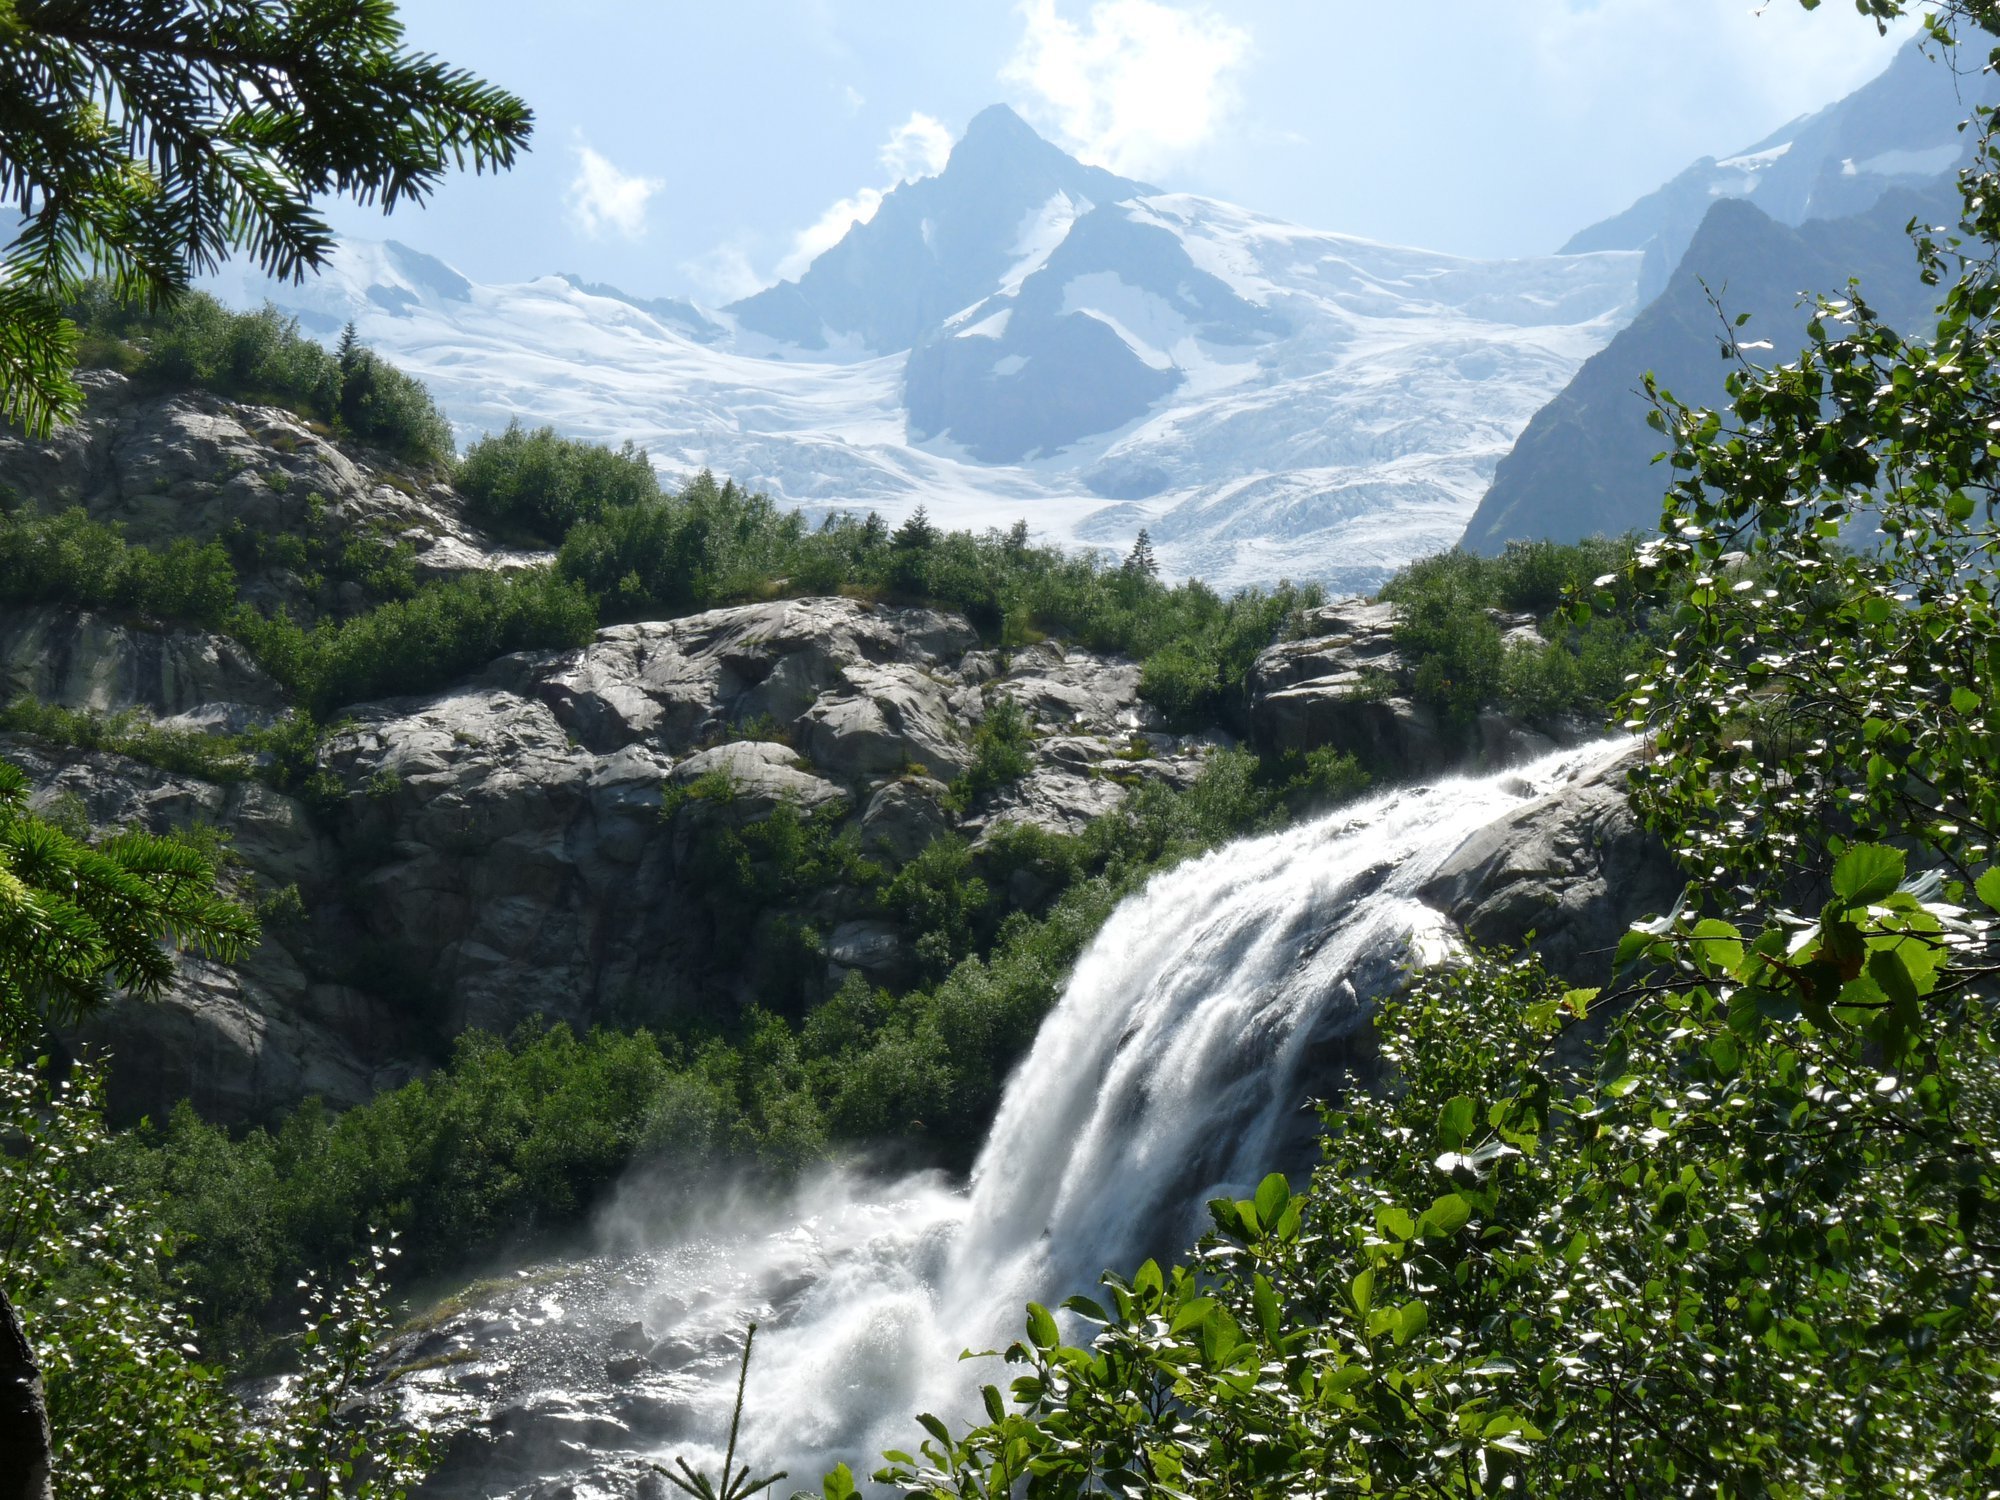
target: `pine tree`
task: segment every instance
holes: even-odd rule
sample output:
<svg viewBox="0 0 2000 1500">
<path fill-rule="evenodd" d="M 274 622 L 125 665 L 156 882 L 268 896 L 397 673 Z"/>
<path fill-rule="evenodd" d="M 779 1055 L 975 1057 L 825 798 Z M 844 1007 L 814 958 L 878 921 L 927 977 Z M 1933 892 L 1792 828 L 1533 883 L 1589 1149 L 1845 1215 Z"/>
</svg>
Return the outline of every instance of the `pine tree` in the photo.
<svg viewBox="0 0 2000 1500">
<path fill-rule="evenodd" d="M 391 0 L 0 0 L 0 200 L 19 211 L 24 225 L 0 257 L 0 418 L 41 434 L 79 409 L 83 395 L 72 377 L 78 330 L 63 314 L 95 274 L 106 276 L 116 297 L 160 304 L 240 250 L 274 278 L 296 280 L 323 265 L 336 243 L 318 203 L 331 194 L 390 209 L 405 201 L 423 202 L 450 168 L 506 169 L 529 138 L 533 116 L 521 100 L 429 55 L 409 53 Z"/>
<path fill-rule="evenodd" d="M 926 507 L 920 504 L 894 533 L 892 541 L 897 550 L 910 551 L 927 549 L 936 543 L 939 533 L 937 527 L 929 518 Z"/>
<path fill-rule="evenodd" d="M 1155 577 L 1158 573 L 1158 563 L 1146 528 L 1141 528 L 1130 551 L 1122 566 L 1127 574 Z"/>
</svg>

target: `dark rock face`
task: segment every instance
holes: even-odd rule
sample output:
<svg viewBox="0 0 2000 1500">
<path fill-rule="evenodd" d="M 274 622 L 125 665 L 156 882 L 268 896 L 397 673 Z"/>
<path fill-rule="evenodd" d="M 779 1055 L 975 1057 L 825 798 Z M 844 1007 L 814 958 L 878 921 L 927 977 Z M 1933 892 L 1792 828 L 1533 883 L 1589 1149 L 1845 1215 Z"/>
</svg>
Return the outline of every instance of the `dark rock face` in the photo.
<svg viewBox="0 0 2000 1500">
<path fill-rule="evenodd" d="M 1657 530 L 1670 473 L 1652 461 L 1666 443 L 1649 425 L 1642 380 L 1650 371 L 1660 386 L 1688 404 L 1718 406 L 1726 399 L 1724 380 L 1730 366 L 1717 356 L 1727 322 L 1708 301 L 1713 287 L 1730 317 L 1747 312 L 1752 320 L 1736 336 L 1770 344 L 1749 356 L 1762 363 L 1784 362 L 1801 346 L 1810 311 L 1799 302 L 1815 292 L 1838 297 L 1857 274 L 1869 303 L 1894 325 L 1917 328 L 1936 296 L 1918 280 L 1916 260 L 1904 231 L 1907 221 L 1955 222 L 1955 195 L 1897 189 L 1856 218 L 1811 221 L 1795 229 L 1774 221 L 1752 203 L 1732 199 L 1712 203 L 1664 291 L 1622 332 L 1581 367 L 1568 386 L 1534 417 L 1500 465 L 1462 540 L 1466 549 L 1494 555 L 1511 540 L 1544 539 L 1563 541 Z"/>
<path fill-rule="evenodd" d="M 472 1026 L 505 1033 L 526 1019 L 637 1024 L 748 999 L 745 933 L 718 931 L 686 869 L 703 839 L 766 816 L 781 803 L 853 817 L 873 857 L 898 863 L 953 829 L 973 838 L 1014 822 L 1073 832 L 1148 773 L 1184 782 L 1197 772 L 1206 741 L 1152 733 L 1145 764 L 1118 759 L 1153 724 L 1132 665 L 1047 646 L 1019 654 L 1004 675 L 958 617 L 823 598 L 740 607 L 669 622 L 608 628 L 581 651 L 504 658 L 476 682 L 428 697 L 353 706 L 327 757 L 347 792 L 335 807 L 315 812 L 252 781 L 219 786 L 113 756 L 55 749 L 18 736 L 0 745 L 37 783 L 37 806 L 74 796 L 94 826 L 211 823 L 226 830 L 258 895 L 296 884 L 309 918 L 281 927 L 236 971 L 192 961 L 160 1002 L 118 1004 L 74 1033 L 73 1044 L 110 1057 L 111 1106 L 122 1117 L 161 1112 L 183 1095 L 218 1119 L 257 1119 L 312 1093 L 345 1105 L 420 1071 L 452 1035 Z M 958 815 L 946 809 L 943 780 L 963 771 L 990 692 L 1018 697 L 1039 730 L 1031 776 Z M 905 982 L 913 971 L 901 937 L 836 896 L 822 913 L 829 986 L 856 968 L 877 982 Z M 133 687 L 133 672 L 43 672 L 35 684 L 49 701 L 108 709 L 220 711 Z M 688 798 L 671 820 L 662 817 L 662 790 L 722 775 L 732 785 L 728 799 Z M 30 631 L 35 621 L 0 614 L 0 641 Z M 133 630 L 134 651 L 158 653 L 161 638 Z M 196 635 L 204 662 L 228 644 Z"/>
<path fill-rule="evenodd" d="M 1612 950 L 1633 921 L 1671 909 L 1684 883 L 1659 839 L 1639 824 L 1626 796 L 1626 778 L 1638 754 L 1638 749 L 1531 803 L 1473 836 L 1441 869 L 1422 894 L 1481 945 L 1534 949 L 1553 971 L 1578 984 L 1601 983 L 1608 972 Z"/>
<path fill-rule="evenodd" d="M 326 755 L 341 792 L 313 808 L 254 781 L 214 783 L 121 758 L 7 736 L 0 750 L 31 774 L 37 803 L 99 828 L 210 825 L 231 837 L 240 895 L 272 904 L 264 943 L 234 970 L 190 959 L 159 1002 L 115 1004 L 69 1035 L 71 1046 L 109 1058 L 113 1113 L 161 1115 L 183 1096 L 219 1120 L 258 1120 L 310 1094 L 344 1106 L 422 1071 L 468 1026 L 506 1032 L 528 1018 L 631 1025 L 748 1000 L 756 935 L 720 930 L 690 865 L 707 842 L 789 805 L 854 821 L 872 856 L 894 866 L 954 830 L 973 840 L 1018 821 L 1072 832 L 1147 775 L 1190 780 L 1208 743 L 1157 732 L 1132 664 L 1048 645 L 1000 659 L 953 613 L 806 598 L 609 628 L 580 650 L 503 657 L 471 681 L 426 697 L 350 705 Z M 0 436 L 0 481 L 45 514 L 78 505 L 144 543 L 293 524 L 292 507 L 313 504 L 336 526 L 408 539 L 430 576 L 534 560 L 499 548 L 467 520 L 462 499 L 326 442 L 284 413 L 199 396 L 149 396 L 104 375 L 85 420 L 46 445 Z M 286 711 L 279 689 L 230 638 L 49 607 L 0 609 L 0 692 L 182 728 L 245 728 Z M 973 733 L 996 694 L 1018 699 L 1038 734 L 1031 777 L 961 812 L 946 806 L 945 783 L 970 765 Z M 827 984 L 856 968 L 885 983 L 912 972 L 906 945 L 856 893 L 834 893 L 803 914 L 826 941 Z M 249 590 L 265 603 L 338 612 L 282 566 L 250 571 Z M 720 779 L 730 796 L 687 798 L 664 819 L 662 791 Z M 1119 758 L 1148 733 L 1144 766 Z"/>
</svg>

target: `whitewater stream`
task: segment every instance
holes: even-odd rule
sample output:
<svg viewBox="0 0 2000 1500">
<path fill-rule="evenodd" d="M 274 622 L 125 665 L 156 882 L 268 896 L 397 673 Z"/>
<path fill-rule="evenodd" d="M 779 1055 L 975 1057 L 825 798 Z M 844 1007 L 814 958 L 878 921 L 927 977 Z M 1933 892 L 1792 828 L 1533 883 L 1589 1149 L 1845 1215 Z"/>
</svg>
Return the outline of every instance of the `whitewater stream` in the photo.
<svg viewBox="0 0 2000 1500">
<path fill-rule="evenodd" d="M 1119 907 L 1087 950 L 1010 1086 L 968 1183 L 829 1172 L 777 1207 L 715 1189 L 702 1221 L 669 1234 L 644 1228 L 646 1185 L 634 1182 L 602 1227 L 603 1254 L 519 1271 L 473 1290 L 398 1341 L 394 1385 L 408 1412 L 452 1435 L 426 1495 L 572 1500 L 669 1494 L 650 1466 L 678 1454 L 718 1469 L 745 1323 L 759 1322 L 741 1449 L 759 1471 L 790 1470 L 777 1495 L 808 1488 L 838 1459 L 865 1476 L 884 1447 L 915 1447 L 917 1411 L 966 1416 L 981 1382 L 1006 1382 L 998 1361 L 959 1361 L 962 1349 L 998 1349 L 1019 1335 L 1023 1305 L 1091 1289 L 1101 1272 L 1183 1252 L 1202 1229 L 1209 1197 L 1247 1191 L 1267 1170 L 1310 1166 L 1311 1098 L 1340 1092 L 1344 1068 L 1367 1056 L 1370 1003 L 1407 967 L 1448 953 L 1451 926 L 1415 895 L 1472 832 L 1619 753 L 1603 743 L 1494 775 L 1394 790 L 1276 835 L 1238 842 L 1158 876 Z"/>
</svg>

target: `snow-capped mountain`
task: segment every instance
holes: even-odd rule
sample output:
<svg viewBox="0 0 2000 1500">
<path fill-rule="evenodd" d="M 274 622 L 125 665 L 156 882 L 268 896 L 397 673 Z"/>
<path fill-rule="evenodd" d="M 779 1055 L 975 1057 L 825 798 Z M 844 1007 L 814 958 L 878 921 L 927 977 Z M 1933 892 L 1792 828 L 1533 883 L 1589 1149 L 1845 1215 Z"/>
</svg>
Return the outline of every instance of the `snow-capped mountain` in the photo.
<svg viewBox="0 0 2000 1500">
<path fill-rule="evenodd" d="M 1810 316 L 1809 293 L 1839 294 L 1857 276 L 1869 302 L 1896 327 L 1919 331 L 1936 305 L 1936 292 L 1922 284 L 1905 225 L 1952 223 L 1960 209 L 1955 172 L 1971 142 L 1956 123 L 2000 95 L 1992 76 L 1956 73 L 1912 42 L 1899 51 L 1888 70 L 1853 94 L 1725 161 L 1701 160 L 1628 211 L 1576 237 L 1571 247 L 1645 247 L 1647 305 L 1531 422 L 1500 465 L 1462 540 L 1466 548 L 1492 553 L 1516 538 L 1573 538 L 1656 528 L 1669 476 L 1652 462 L 1661 445 L 1640 389 L 1648 371 L 1679 399 L 1703 406 L 1724 402 L 1727 365 L 1716 357 L 1723 326 L 1708 298 L 1715 293 L 1731 315 L 1750 314 L 1749 331 L 1774 363 L 1797 354 Z"/>
<path fill-rule="evenodd" d="M 1921 188 L 1964 163 L 1975 137 L 1959 128 L 1979 102 L 1993 103 L 2000 94 L 1993 77 L 1978 71 L 1957 72 L 1915 38 L 1901 47 L 1884 73 L 1847 96 L 1723 158 L 1704 157 L 1623 212 L 1578 233 L 1562 248 L 1565 254 L 1632 248 L 1647 253 L 1640 294 L 1646 302 L 1664 290 L 1711 205 L 1719 199 L 1747 199 L 1779 224 L 1796 226 L 1815 219 L 1841 219 L 1863 213 L 1894 188 Z"/>
<path fill-rule="evenodd" d="M 239 306 L 270 299 L 325 337 L 352 319 L 365 340 L 426 381 L 465 438 L 518 419 L 605 441 L 636 440 L 669 472 L 708 466 L 816 513 L 876 509 L 892 520 L 921 503 L 948 525 L 1005 525 L 1022 516 L 1045 538 L 1123 549 L 1147 525 L 1166 568 L 1225 587 L 1289 577 L 1365 589 L 1404 561 L 1453 543 L 1504 454 L 1531 417 L 1631 316 L 1641 255 L 1625 250 L 1489 264 L 1306 230 L 1209 199 L 1166 193 L 1072 161 L 1004 107 L 980 114 L 938 176 L 901 186 L 798 279 L 713 313 L 673 300 L 650 302 L 565 277 L 483 286 L 397 243 L 343 243 L 327 275 L 294 289 L 236 273 L 215 290 Z"/>
</svg>

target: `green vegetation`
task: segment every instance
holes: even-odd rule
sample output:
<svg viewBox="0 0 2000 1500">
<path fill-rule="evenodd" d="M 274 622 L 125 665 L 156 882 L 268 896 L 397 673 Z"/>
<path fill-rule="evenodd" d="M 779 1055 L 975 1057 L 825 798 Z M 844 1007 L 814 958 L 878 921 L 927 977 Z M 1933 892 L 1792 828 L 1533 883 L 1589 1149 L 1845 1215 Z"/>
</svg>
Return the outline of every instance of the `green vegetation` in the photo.
<svg viewBox="0 0 2000 1500">
<path fill-rule="evenodd" d="M 974 764 L 950 789 L 957 806 L 969 807 L 976 798 L 993 789 L 1019 781 L 1031 771 L 1033 735 L 1027 714 L 1015 698 L 991 690 L 985 712 L 973 733 Z"/>
<path fill-rule="evenodd" d="M 608 511 L 626 509 L 659 497 L 659 486 L 647 456 L 629 443 L 615 451 L 597 444 L 561 438 L 547 426 L 530 433 L 514 422 L 501 435 L 484 437 L 469 448 L 457 468 L 455 481 L 476 515 L 490 522 L 524 531 L 539 540 L 558 545 L 578 523 L 600 520 Z"/>
<path fill-rule="evenodd" d="M 450 428 L 423 385 L 358 344 L 350 326 L 336 354 L 300 332 L 297 321 L 268 306 L 257 312 L 233 313 L 205 293 L 185 292 L 157 311 L 117 299 L 110 287 L 93 283 L 66 312 L 83 334 L 79 352 L 84 363 L 118 369 L 150 387 L 201 389 L 236 400 L 277 405 L 408 462 L 429 467 L 449 464 L 455 451 Z"/>
<path fill-rule="evenodd" d="M 236 608 L 237 580 L 228 552 L 216 541 L 201 546 L 182 538 L 163 551 L 127 545 L 118 529 L 91 521 L 81 508 L 73 508 L 48 519 L 21 512 L 0 513 L 0 592 L 8 604 L 56 604 L 125 611 L 149 620 L 223 629 Z"/>
<path fill-rule="evenodd" d="M 0 761 L 0 1190 L 0 1374 L 11 1394 L 0 1419 L 5 1485 L 31 1486 L 52 1471 L 62 1494 L 149 1498 L 170 1492 L 239 1495 L 303 1492 L 308 1482 L 365 1456 L 370 1476 L 343 1490 L 356 1498 L 399 1495 L 422 1472 L 423 1444 L 376 1416 L 339 1411 L 387 1327 L 378 1279 L 387 1262 L 373 1245 L 333 1293 L 312 1292 L 295 1386 L 254 1424 L 218 1368 L 197 1362 L 191 1319 L 165 1292 L 169 1246 L 156 1229 L 156 1206 L 124 1184 L 115 1193 L 88 1183 L 77 1165 L 114 1145 L 101 1122 L 88 1069 L 64 1081 L 26 1050 L 46 1023 L 74 1019 L 117 991 L 149 997 L 172 977 L 176 947 L 230 961 L 258 938 L 251 913 L 217 893 L 215 862 L 199 841 L 125 832 L 95 845 L 28 810 L 26 777 Z"/>
<path fill-rule="evenodd" d="M 546 568 L 471 574 L 418 586 L 411 579 L 406 551 L 367 537 L 340 544 L 334 555 L 394 596 L 346 621 L 323 620 L 308 630 L 281 611 L 267 616 L 240 600 L 237 576 L 226 546 L 178 541 L 163 551 L 128 544 L 118 528 L 89 520 L 79 508 L 48 518 L 20 512 L 0 514 L 0 603 L 59 603 L 131 613 L 150 623 L 194 625 L 229 632 L 299 702 L 317 713 L 367 698 L 439 689 L 504 653 L 583 644 L 596 630 L 596 608 L 582 589 Z M 220 764 L 237 753 L 231 746 L 217 746 L 211 758 Z M 272 550 L 280 541 L 267 536 L 255 545 Z M 334 545 L 322 539 L 322 555 Z"/>
<path fill-rule="evenodd" d="M 1696 412 L 1654 392 L 1676 471 L 1661 535 L 1625 564 L 1617 583 L 1661 612 L 1661 638 L 1621 705 L 1654 750 L 1634 774 L 1635 803 L 1695 876 L 1681 904 L 1625 936 L 1600 988 L 1564 989 L 1530 961 L 1494 954 L 1420 978 L 1377 1021 L 1395 1085 L 1325 1114 L 1324 1162 L 1304 1193 L 1274 1175 L 1249 1199 L 1211 1204 L 1215 1230 L 1186 1264 L 1106 1278 L 1106 1296 L 1069 1302 L 1092 1342 L 1069 1348 L 1049 1310 L 1030 1306 L 1010 1388 L 986 1390 L 986 1420 L 958 1435 L 931 1418 L 919 1453 L 890 1453 L 882 1480 L 926 1496 L 1169 1494 L 1453 1496 L 1989 1496 L 2000 1461 L 2000 908 L 2000 621 L 1993 409 L 2000 396 L 2000 145 L 1988 134 L 1966 185 L 1961 241 L 1919 240 L 1927 273 L 1948 288 L 1934 336 L 1913 342 L 1882 326 L 1859 295 L 1820 305 L 1798 365 L 1733 372 L 1728 412 Z M 1478 597 L 1470 565 L 1445 560 L 1424 595 Z"/>
<path fill-rule="evenodd" d="M 891 534 L 877 517 L 834 516 L 816 530 L 764 497 L 702 473 L 676 493 L 605 506 L 598 518 L 574 526 L 562 543 L 558 567 L 597 597 L 606 619 L 664 618 L 772 595 L 852 594 L 863 598 L 932 604 L 961 611 L 987 639 L 1001 646 L 1021 646 L 1054 634 L 1095 650 L 1125 653 L 1147 662 L 1147 695 L 1179 723 L 1239 717 L 1248 665 L 1293 613 L 1322 601 L 1317 589 L 1281 585 L 1270 593 L 1252 590 L 1225 600 L 1196 581 L 1169 587 L 1146 571 L 1029 544 L 1024 523 L 1008 533 L 942 532 L 920 513 Z M 536 468 L 559 468 L 568 445 L 546 433 L 510 435 L 510 452 L 544 446 Z"/>
<path fill-rule="evenodd" d="M 233 631 L 282 685 L 317 713 L 376 697 L 435 691 L 509 652 L 579 646 L 592 638 L 598 622 L 592 601 L 581 589 L 541 567 L 502 573 L 473 573 L 424 585 L 410 595 L 343 622 L 323 622 L 307 632 L 282 614 L 268 618 L 247 612 L 233 621 Z"/>
<path fill-rule="evenodd" d="M 1414 668 L 1413 693 L 1449 726 L 1463 730 L 1483 708 L 1498 706 L 1532 720 L 1549 720 L 1567 712 L 1602 715 L 1624 690 L 1629 676 L 1645 668 L 1664 630 L 1664 614 L 1642 608 L 1628 583 L 1612 588 L 1600 612 L 1584 618 L 1564 611 L 1564 602 L 1605 589 L 1607 579 L 1621 578 L 1635 551 L 1635 540 L 1609 541 L 1511 543 L 1498 559 L 1453 550 L 1409 565 L 1385 586 L 1380 597 L 1397 606 L 1397 649 Z M 1495 612 L 1533 618 L 1547 643 L 1505 638 Z"/>
<path fill-rule="evenodd" d="M 375 1242 L 333 1282 L 288 1288 L 292 1307 L 306 1308 L 291 1324 L 292 1381 L 253 1414 L 230 1386 L 225 1370 L 196 1355 L 197 1328 L 169 1287 L 176 1271 L 169 1246 L 156 1231 L 153 1205 L 126 1185 L 114 1193 L 92 1186 L 75 1163 L 111 1146 L 87 1071 L 57 1083 L 46 1067 L 10 1049 L 0 1052 L 0 1138 L 6 1141 L 5 1173 L 0 1176 L 0 1333 L 9 1332 L 18 1299 L 19 1326 L 41 1367 L 47 1426 L 12 1402 L 0 1424 L 8 1467 L 0 1482 L 27 1494 L 46 1453 L 57 1495 L 149 1500 L 168 1495 L 205 1495 L 240 1500 L 277 1495 L 337 1495 L 349 1500 L 397 1500 L 429 1467 L 429 1443 L 380 1411 L 351 1403 L 372 1375 L 371 1360 L 392 1327 L 382 1283 L 395 1249 Z M 21 1376 L 10 1345 L 0 1364 L 10 1383 Z"/>
<path fill-rule="evenodd" d="M 1364 781 L 1349 761 L 1271 771 L 1246 752 L 1225 752 L 1187 792 L 1149 785 L 1075 838 L 1015 828 L 976 859 L 960 840 L 940 840 L 890 880 L 828 819 L 781 806 L 764 819 L 737 824 L 729 815 L 735 789 L 719 775 L 674 789 L 669 815 L 699 820 L 692 858 L 728 931 L 757 932 L 790 902 L 841 885 L 905 921 L 927 978 L 899 996 L 855 976 L 812 1007 L 779 956 L 764 977 L 768 1002 L 726 1031 L 698 1027 L 679 1037 L 527 1027 L 507 1041 L 471 1032 L 438 1072 L 338 1116 L 310 1103 L 272 1128 L 234 1136 L 182 1109 L 156 1131 L 127 1134 L 96 1155 L 90 1170 L 106 1188 L 160 1203 L 159 1224 L 181 1242 L 180 1272 L 213 1347 L 255 1351 L 282 1316 L 283 1294 L 299 1276 L 332 1272 L 365 1247 L 370 1226 L 401 1231 L 405 1273 L 439 1273 L 578 1221 L 604 1187 L 634 1165 L 749 1166 L 784 1175 L 843 1146 L 900 1139 L 919 1157 L 963 1166 L 978 1147 L 1010 1070 L 1059 994 L 1071 964 L 1120 899 L 1158 869 L 1245 831 L 1268 827 L 1318 796 L 1352 794 Z M 1025 870 L 1048 892 L 1041 916 L 1010 910 L 992 892 Z"/>
</svg>

